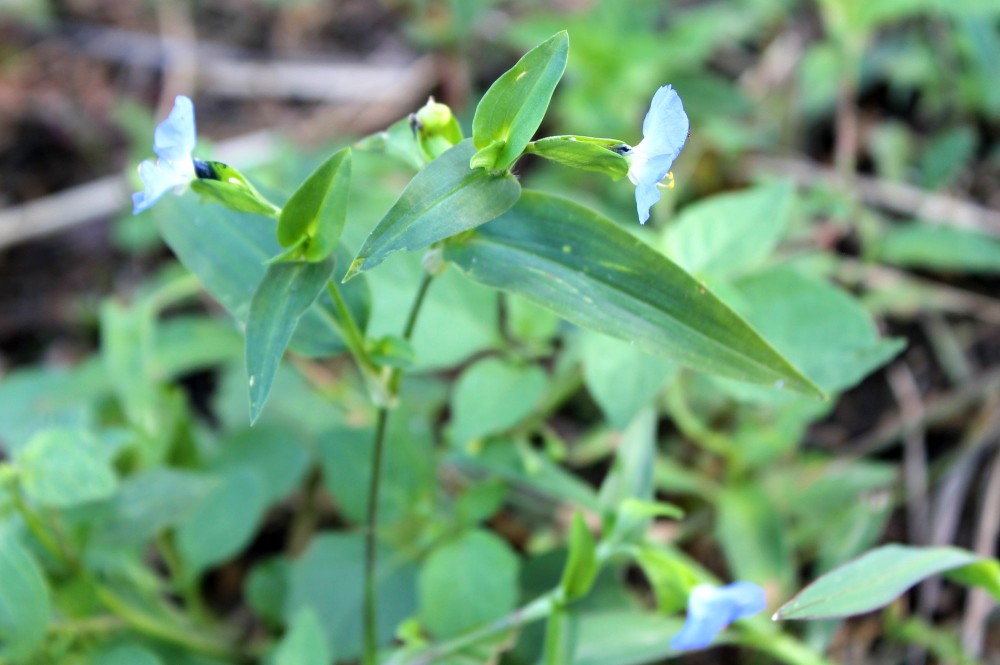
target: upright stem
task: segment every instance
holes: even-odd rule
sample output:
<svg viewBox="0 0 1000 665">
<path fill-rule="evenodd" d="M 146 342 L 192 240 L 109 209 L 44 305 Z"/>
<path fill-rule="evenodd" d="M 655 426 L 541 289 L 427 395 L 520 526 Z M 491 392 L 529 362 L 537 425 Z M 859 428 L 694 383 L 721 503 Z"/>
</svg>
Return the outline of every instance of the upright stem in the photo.
<svg viewBox="0 0 1000 665">
<path fill-rule="evenodd" d="M 364 665 L 377 665 L 377 627 L 376 572 L 377 546 L 376 539 L 379 498 L 385 442 L 386 427 L 389 410 L 388 405 L 383 405 L 377 410 L 372 459 L 365 530 L 363 614 L 363 632 L 364 644 L 363 661 Z M 404 326 L 403 339 L 409 341 L 415 327 L 418 315 L 433 277 L 430 273 L 425 273 L 419 286 Z M 387 377 L 386 386 L 390 405 L 397 393 L 402 374 L 400 368 L 393 368 Z"/>
</svg>

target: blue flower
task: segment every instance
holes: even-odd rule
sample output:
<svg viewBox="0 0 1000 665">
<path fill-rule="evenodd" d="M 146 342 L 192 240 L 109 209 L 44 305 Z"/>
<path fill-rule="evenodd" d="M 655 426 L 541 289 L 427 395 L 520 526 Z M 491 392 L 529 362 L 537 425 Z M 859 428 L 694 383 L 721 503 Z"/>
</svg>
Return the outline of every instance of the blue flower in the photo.
<svg viewBox="0 0 1000 665">
<path fill-rule="evenodd" d="M 689 133 L 689 121 L 680 98 L 670 84 L 657 89 L 643 123 L 643 139 L 637 146 L 623 153 L 629 161 L 628 177 L 636 187 L 635 195 L 639 220 L 643 224 L 649 219 L 651 207 L 660 200 L 659 184 L 669 174 L 671 166 L 683 148 Z"/>
<path fill-rule="evenodd" d="M 716 635 L 732 622 L 756 614 L 766 607 L 765 593 L 761 587 L 751 582 L 737 582 L 721 587 L 709 585 L 699 585 L 693 588 L 688 599 L 687 617 L 684 626 L 671 640 L 670 645 L 673 650 L 703 649 L 712 642 Z"/>
<path fill-rule="evenodd" d="M 179 94 L 175 100 L 174 106 L 165 120 L 158 125 L 155 131 L 153 148 L 158 158 L 156 162 L 145 160 L 139 165 L 138 172 L 144 186 L 144 191 L 133 194 L 133 214 L 137 214 L 152 206 L 167 190 L 183 188 L 197 177 L 196 169 L 192 154 L 196 141 L 195 119 L 193 102 L 187 97 Z"/>
</svg>

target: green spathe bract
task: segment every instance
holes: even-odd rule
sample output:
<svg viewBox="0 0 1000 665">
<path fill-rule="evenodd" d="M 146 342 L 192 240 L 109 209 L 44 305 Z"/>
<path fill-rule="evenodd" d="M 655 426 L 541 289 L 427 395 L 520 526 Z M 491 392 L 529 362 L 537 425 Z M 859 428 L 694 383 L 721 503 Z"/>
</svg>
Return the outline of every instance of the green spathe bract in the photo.
<svg viewBox="0 0 1000 665">
<path fill-rule="evenodd" d="M 493 175 L 481 170 L 470 170 L 469 161 L 473 153 L 471 141 L 465 140 L 443 154 L 416 175 L 365 241 L 346 276 L 345 281 L 377 265 L 393 252 L 419 250 L 439 241 L 492 220 L 510 208 L 520 196 L 520 185 L 511 174 Z"/>
<path fill-rule="evenodd" d="M 210 199 L 234 211 L 261 215 L 271 217 L 277 217 L 280 210 L 257 191 L 255 187 L 236 169 L 222 162 L 209 161 L 204 163 L 212 172 L 215 178 L 199 178 L 191 181 L 191 189 L 203 197 Z"/>
<path fill-rule="evenodd" d="M 277 238 L 282 247 L 293 248 L 293 258 L 300 258 L 309 261 L 322 261 L 334 252 L 344 226 L 351 180 L 351 148 L 344 148 L 336 153 L 316 169 L 300 186 L 285 205 L 280 214 L 277 229 Z"/>
<path fill-rule="evenodd" d="M 569 167 L 603 173 L 617 180 L 627 175 L 629 167 L 628 159 L 611 149 L 625 143 L 615 139 L 596 138 L 570 135 L 549 137 L 529 143 L 525 151 Z"/>
<path fill-rule="evenodd" d="M 477 107 L 473 122 L 473 137 L 476 147 L 488 159 L 476 159 L 476 164 L 494 172 L 506 170 L 522 153 L 543 119 L 554 91 L 565 69 L 569 45 L 568 33 L 563 30 L 528 52 L 509 70 L 496 80 L 483 97 Z"/>
<path fill-rule="evenodd" d="M 576 324 L 633 342 L 642 349 L 701 371 L 755 383 L 777 386 L 820 398 L 824 394 L 764 340 L 759 334 L 704 286 L 660 254 L 598 214 L 564 199 L 535 192 L 525 192 L 517 205 L 494 222 L 445 246 L 445 257 L 476 281 L 526 296 Z"/>
</svg>

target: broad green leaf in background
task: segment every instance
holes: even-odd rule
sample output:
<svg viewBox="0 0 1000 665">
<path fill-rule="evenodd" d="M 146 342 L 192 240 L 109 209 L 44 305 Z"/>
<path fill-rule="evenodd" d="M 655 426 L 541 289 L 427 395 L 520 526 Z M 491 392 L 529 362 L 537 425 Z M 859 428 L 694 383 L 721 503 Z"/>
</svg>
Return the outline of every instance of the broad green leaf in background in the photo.
<svg viewBox="0 0 1000 665">
<path fill-rule="evenodd" d="M 308 445 L 291 429 L 271 424 L 259 424 L 254 427 L 238 431 L 225 438 L 215 455 L 206 460 L 205 469 L 210 473 L 228 473 L 232 469 L 245 469 L 256 475 L 261 482 L 265 504 L 270 504 L 286 496 L 294 490 L 307 470 L 311 457 Z"/>
<path fill-rule="evenodd" d="M 568 33 L 564 31 L 556 34 L 524 55 L 515 65 L 492 84 L 479 103 L 473 121 L 473 138 L 477 149 L 476 166 L 482 166 L 491 171 L 505 171 L 522 153 L 543 119 L 556 86 L 565 70 L 569 47 Z"/>
<path fill-rule="evenodd" d="M 760 265 L 771 253 L 787 229 L 795 191 L 789 182 L 754 187 L 745 191 L 716 195 L 685 208 L 664 233 L 664 245 L 668 256 L 687 271 L 697 276 L 704 276 L 716 281 L 729 279 Z"/>
<path fill-rule="evenodd" d="M 642 349 L 702 371 L 756 383 L 782 386 L 818 398 L 824 394 L 774 349 L 756 331 L 692 277 L 658 253 L 598 214 L 564 199 L 534 192 L 525 194 L 514 208 L 492 223 L 445 246 L 445 256 L 474 281 L 524 295 L 578 325 L 630 341 Z"/>
<path fill-rule="evenodd" d="M 163 665 L 163 661 L 153 652 L 141 646 L 130 644 L 124 644 L 111 647 L 96 654 L 88 661 L 88 665 Z"/>
<path fill-rule="evenodd" d="M 568 558 L 561 578 L 560 585 L 566 601 L 572 601 L 582 597 L 588 592 L 593 584 L 599 570 L 596 552 L 596 541 L 580 512 L 576 512 L 573 516 L 570 530 Z"/>
<path fill-rule="evenodd" d="M 525 151 L 569 167 L 603 173 L 617 180 L 628 174 L 629 164 L 625 157 L 610 149 L 625 144 L 621 140 L 568 135 L 549 137 L 528 143 Z"/>
<path fill-rule="evenodd" d="M 315 170 L 299 187 L 282 209 L 277 226 L 277 238 L 282 247 L 293 248 L 292 258 L 301 257 L 308 261 L 322 261 L 332 255 L 338 243 L 346 218 L 348 198 L 351 180 L 351 148 L 345 148 L 337 152 Z"/>
<path fill-rule="evenodd" d="M 512 174 L 493 175 L 482 170 L 471 170 L 468 164 L 473 152 L 471 140 L 465 140 L 438 157 L 415 176 L 364 242 L 349 270 L 345 280 L 350 279 L 361 272 L 373 268 L 394 252 L 419 250 L 439 241 L 492 220 L 510 208 L 520 196 L 520 185 Z"/>
<path fill-rule="evenodd" d="M 905 341 L 897 338 L 881 339 L 870 315 L 853 297 L 836 287 L 787 267 L 778 267 L 759 272 L 736 283 L 737 299 L 731 304 L 787 358 L 824 390 L 830 392 L 842 390 L 854 385 L 870 372 L 898 354 L 905 345 Z"/>
<path fill-rule="evenodd" d="M 575 665 L 638 665 L 663 660 L 672 653 L 669 644 L 671 637 L 679 631 L 684 621 L 678 617 L 665 617 L 661 615 L 633 610 L 608 611 L 581 613 L 576 628 L 577 641 L 571 662 Z"/>
<path fill-rule="evenodd" d="M 632 499 L 647 502 L 653 500 L 653 468 L 656 455 L 656 412 L 650 408 L 640 412 L 622 435 L 612 466 L 601 486 L 599 497 L 606 516 L 614 516 L 614 533 L 617 538 L 624 538 L 648 524 L 648 519 L 630 511 L 623 510 L 625 501 Z"/>
<path fill-rule="evenodd" d="M 269 265 L 251 301 L 246 328 L 246 355 L 250 408 L 250 423 L 256 422 L 270 391 L 277 368 L 301 316 L 308 310 L 327 284 L 334 270 L 334 259 L 329 257 L 319 262 L 282 262 Z"/>
<path fill-rule="evenodd" d="M 288 630 L 277 646 L 274 656 L 274 665 L 328 665 L 336 660 L 331 656 L 329 647 L 316 613 L 310 607 L 304 607 L 295 614 L 290 623 Z"/>
<path fill-rule="evenodd" d="M 130 422 L 148 434 L 155 434 L 159 428 L 161 414 L 158 408 L 158 387 L 151 378 L 149 365 L 154 337 L 155 314 L 149 305 L 141 304 L 133 308 L 127 308 L 109 299 L 102 304 L 100 312 L 101 357 L 110 382 Z"/>
<path fill-rule="evenodd" d="M 247 603 L 262 620 L 270 627 L 280 626 L 283 622 L 283 611 L 288 593 L 291 564 L 288 558 L 281 556 L 274 556 L 255 565 L 246 580 L 243 590 Z"/>
<path fill-rule="evenodd" d="M 794 567 L 794 557 L 780 513 L 774 510 L 773 503 L 762 489 L 754 485 L 738 485 L 725 488 L 718 496 L 718 517 L 716 525 L 716 535 L 722 547 L 734 578 L 751 581 L 764 585 L 775 582 L 785 589 L 791 584 Z"/>
<path fill-rule="evenodd" d="M 38 432 L 16 458 L 22 485 L 28 497 L 46 507 L 66 508 L 86 503 L 107 499 L 114 495 L 118 487 L 118 481 L 110 461 L 97 443 L 84 431 L 65 428 L 55 428 Z"/>
<path fill-rule="evenodd" d="M 206 569 L 235 555 L 249 542 L 266 509 L 264 488 L 257 475 L 245 468 L 235 468 L 216 478 L 213 486 L 185 520 L 177 527 L 176 534 L 177 547 L 185 563 L 185 573 L 193 580 Z"/>
<path fill-rule="evenodd" d="M 544 371 L 535 365 L 516 365 L 504 360 L 490 357 L 482 360 L 467 368 L 455 383 L 451 403 L 452 422 L 450 434 L 453 446 L 463 446 L 471 440 L 493 433 L 498 433 L 514 425 L 534 411 L 545 392 L 548 382 Z"/>
<path fill-rule="evenodd" d="M 302 608 L 309 607 L 315 612 L 327 638 L 327 644 L 341 660 L 355 660 L 361 653 L 361 612 L 363 589 L 363 540 L 361 534 L 339 534 L 323 534 L 313 539 L 305 553 L 293 562 L 288 593 L 284 609 L 285 620 L 291 622 Z M 379 645 L 391 641 L 398 625 L 416 611 L 416 568 L 411 560 L 383 542 L 377 547 L 376 577 L 377 635 Z"/>
<path fill-rule="evenodd" d="M 967 230 L 915 222 L 891 228 L 877 239 L 876 255 L 879 260 L 900 266 L 936 270 L 1000 275 L 1000 241 L 995 237 Z"/>
<path fill-rule="evenodd" d="M 582 337 L 582 362 L 585 385 L 612 427 L 618 430 L 624 430 L 640 411 L 651 403 L 659 392 L 676 373 L 677 366 L 661 357 L 653 356 L 620 339 L 584 330 Z"/>
<path fill-rule="evenodd" d="M 95 537 L 98 541 L 111 547 L 118 547 L 143 544 L 161 531 L 182 521 L 194 510 L 211 489 L 211 479 L 203 474 L 166 468 L 157 468 L 147 471 L 140 472 L 123 481 L 111 507 L 111 513 L 106 523 L 101 526 Z"/>
<path fill-rule="evenodd" d="M 508 545 L 494 534 L 483 530 L 473 529 L 437 547 L 428 557 L 421 570 L 418 581 L 419 597 L 419 615 L 427 629 L 437 638 L 448 638 L 496 619 L 514 609 L 518 598 L 519 561 Z"/>
<path fill-rule="evenodd" d="M 50 618 L 50 607 L 49 590 L 40 567 L 30 552 L 18 540 L 9 526 L 0 530 L 0 618 L 0 657 L 18 662 L 29 662 L 31 656 L 42 644 Z"/>
<path fill-rule="evenodd" d="M 972 553 L 955 547 L 916 547 L 897 545 L 886 545 L 871 551 L 837 568 L 814 581 L 776 612 L 775 619 L 815 619 L 845 617 L 869 612 L 887 605 L 911 587 L 930 576 L 972 564 L 981 559 Z"/>
</svg>

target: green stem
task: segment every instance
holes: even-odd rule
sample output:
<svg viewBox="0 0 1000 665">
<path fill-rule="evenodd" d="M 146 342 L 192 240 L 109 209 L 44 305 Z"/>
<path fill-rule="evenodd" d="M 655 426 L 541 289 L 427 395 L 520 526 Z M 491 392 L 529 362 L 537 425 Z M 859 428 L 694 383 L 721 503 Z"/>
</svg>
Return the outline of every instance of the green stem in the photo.
<svg viewBox="0 0 1000 665">
<path fill-rule="evenodd" d="M 138 632 L 151 637 L 180 646 L 200 654 L 228 659 L 243 659 L 242 654 L 224 641 L 198 633 L 190 627 L 172 624 L 163 617 L 150 615 L 130 604 L 106 587 L 97 587 L 97 596 L 101 603 L 115 614 L 126 624 Z"/>
<path fill-rule="evenodd" d="M 377 661 L 377 627 L 376 572 L 377 546 L 376 539 L 379 499 L 385 443 L 386 426 L 390 404 L 394 404 L 403 372 L 398 368 L 392 368 L 386 381 L 387 401 L 380 406 L 377 413 L 373 448 L 365 530 L 363 616 L 363 636 L 364 642 L 363 661 L 364 665 L 375 665 Z M 434 275 L 424 273 L 408 315 L 403 332 L 403 339 L 408 341 L 412 336 L 418 316 Z"/>
<path fill-rule="evenodd" d="M 337 284 L 331 279 L 327 284 L 327 290 L 334 304 L 337 314 L 337 324 L 339 328 L 344 342 L 355 359 L 363 373 L 367 372 L 374 375 L 378 375 L 378 367 L 371 358 L 365 348 L 365 339 L 344 299 Z"/>
<path fill-rule="evenodd" d="M 453 639 L 428 648 L 419 653 L 403 658 L 400 662 L 390 661 L 390 665 L 431 665 L 443 658 L 495 635 L 547 617 L 559 606 L 558 598 L 559 590 L 545 594 L 489 625 Z"/>
</svg>

